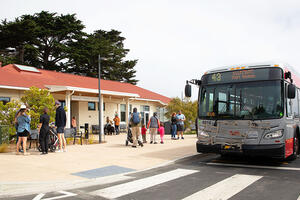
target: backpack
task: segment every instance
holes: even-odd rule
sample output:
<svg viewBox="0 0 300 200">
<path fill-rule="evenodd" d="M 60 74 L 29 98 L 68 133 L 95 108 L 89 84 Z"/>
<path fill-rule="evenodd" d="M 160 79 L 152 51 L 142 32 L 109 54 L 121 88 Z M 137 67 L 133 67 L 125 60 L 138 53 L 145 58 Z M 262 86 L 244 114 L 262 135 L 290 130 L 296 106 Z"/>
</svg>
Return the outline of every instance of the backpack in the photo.
<svg viewBox="0 0 300 200">
<path fill-rule="evenodd" d="M 139 124 L 140 123 L 140 119 L 139 114 L 138 112 L 134 113 L 132 115 L 132 122 L 135 124 Z"/>
</svg>

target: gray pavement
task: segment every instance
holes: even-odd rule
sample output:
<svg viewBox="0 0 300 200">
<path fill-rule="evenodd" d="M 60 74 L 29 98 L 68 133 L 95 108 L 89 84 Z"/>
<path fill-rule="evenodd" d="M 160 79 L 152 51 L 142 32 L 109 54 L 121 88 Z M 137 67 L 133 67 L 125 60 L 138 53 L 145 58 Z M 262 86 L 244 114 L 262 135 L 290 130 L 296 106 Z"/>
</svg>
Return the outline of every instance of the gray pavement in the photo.
<svg viewBox="0 0 300 200">
<path fill-rule="evenodd" d="M 123 181 L 131 178 L 127 174 L 145 170 L 172 163 L 175 160 L 188 156 L 196 154 L 195 144 L 196 140 L 196 135 L 186 135 L 184 140 L 171 140 L 169 135 L 166 135 L 164 144 L 145 144 L 144 147 L 134 148 L 125 145 L 126 134 L 121 135 L 105 136 L 106 143 L 101 144 L 85 145 L 72 145 L 68 146 L 68 151 L 63 153 L 50 153 L 47 155 L 42 155 L 35 149 L 30 149 L 31 156 L 15 155 L 15 152 L 0 154 L 1 165 L 0 166 L 0 197 L 24 196 L 41 192 L 47 192 L 85 187 L 102 184 L 110 184 L 114 182 Z"/>
</svg>

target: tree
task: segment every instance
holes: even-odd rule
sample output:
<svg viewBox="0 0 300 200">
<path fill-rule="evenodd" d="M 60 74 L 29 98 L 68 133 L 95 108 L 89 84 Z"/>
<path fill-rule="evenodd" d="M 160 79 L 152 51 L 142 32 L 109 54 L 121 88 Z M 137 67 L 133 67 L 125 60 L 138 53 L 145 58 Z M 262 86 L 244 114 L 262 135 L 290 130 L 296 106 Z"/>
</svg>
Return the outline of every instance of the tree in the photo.
<svg viewBox="0 0 300 200">
<path fill-rule="evenodd" d="M 55 117 L 55 109 L 56 109 L 54 105 L 55 101 L 53 97 L 47 89 L 40 89 L 35 87 L 31 87 L 30 90 L 24 92 L 25 95 L 21 98 L 21 100 L 29 109 L 29 114 L 31 118 L 31 129 L 36 129 L 39 122 L 40 117 L 43 113 L 44 108 L 47 107 L 49 110 L 48 115 L 49 113 L 50 118 L 50 122 L 53 122 Z"/>
<path fill-rule="evenodd" d="M 109 80 L 113 80 L 135 84 L 139 81 L 135 79 L 136 70 L 133 70 L 138 60 L 124 60 L 130 49 L 125 49 L 123 43 L 125 38 L 121 36 L 121 32 L 114 30 L 108 31 L 98 30 L 91 34 L 83 33 L 84 26 L 81 21 L 77 19 L 75 14 L 60 15 L 44 11 L 32 15 L 23 15 L 10 22 L 4 20 L 0 25 L 0 60 L 4 65 L 11 63 L 30 65 L 38 68 L 63 72 L 67 72 L 94 77 L 98 77 L 98 55 L 105 59 L 101 61 L 101 78 Z"/>
<path fill-rule="evenodd" d="M 123 42 L 125 39 L 124 37 L 120 36 L 121 32 L 114 30 L 108 31 L 98 30 L 94 32 L 94 33 L 81 38 L 77 43 L 73 43 L 71 52 L 70 57 L 70 61 L 66 70 L 67 71 L 92 77 L 98 77 L 98 55 L 100 55 L 102 59 L 101 62 L 101 78 L 105 79 L 131 83 L 135 84 L 138 82 L 135 78 L 135 72 L 134 68 L 137 63 L 137 60 L 124 60 L 125 56 L 128 54 L 129 50 L 124 48 Z"/>
<path fill-rule="evenodd" d="M 166 117 L 170 117 L 174 111 L 177 114 L 180 109 L 185 116 L 186 118 L 187 119 L 183 122 L 185 123 L 185 127 L 190 127 L 191 124 L 195 122 L 197 115 L 197 101 L 192 102 L 187 98 L 186 98 L 183 100 L 182 101 L 181 99 L 177 97 L 172 99 L 171 100 L 166 108 L 167 109 L 167 113 L 165 115 Z"/>
<path fill-rule="evenodd" d="M 31 44 L 35 37 L 36 37 L 35 32 L 36 34 L 36 25 L 34 21 L 30 19 L 21 17 L 22 18 L 16 18 L 14 22 L 9 22 L 6 20 L 2 21 L 2 24 L 0 24 L 0 50 L 1 48 L 0 54 L 3 58 L 2 62 L 5 64 L 6 60 L 10 58 L 11 59 L 15 61 L 20 64 L 24 64 L 24 57 L 25 47 L 27 44 Z M 11 58 L 14 57 L 16 58 Z"/>
<path fill-rule="evenodd" d="M 11 22 L 3 21 L 0 27 L 0 49 L 14 48 L 19 56 L 19 63 L 31 65 L 39 68 L 53 70 L 61 71 L 60 68 L 64 63 L 67 58 L 68 60 L 69 45 L 76 42 L 83 34 L 82 30 L 84 27 L 80 20 L 76 19 L 75 14 L 70 15 L 70 14 L 58 16 L 56 13 L 51 13 L 44 11 L 31 15 L 24 15 Z"/>
</svg>

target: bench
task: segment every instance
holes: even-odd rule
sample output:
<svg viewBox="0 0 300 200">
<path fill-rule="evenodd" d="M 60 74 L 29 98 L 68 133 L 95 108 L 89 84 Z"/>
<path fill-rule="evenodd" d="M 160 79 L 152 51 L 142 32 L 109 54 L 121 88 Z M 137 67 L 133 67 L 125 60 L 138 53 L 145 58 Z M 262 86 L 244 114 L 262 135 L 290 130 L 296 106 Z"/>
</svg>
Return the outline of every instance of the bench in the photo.
<svg viewBox="0 0 300 200">
<path fill-rule="evenodd" d="M 119 132 L 122 133 L 120 132 L 125 132 L 126 133 L 127 131 L 127 127 L 125 123 L 120 123 L 119 128 Z"/>
<path fill-rule="evenodd" d="M 77 130 L 76 132 L 74 128 L 65 128 L 64 134 L 65 136 L 65 138 L 74 138 L 73 142 L 73 146 L 75 144 L 76 138 L 79 138 L 80 140 L 81 146 L 82 144 L 82 131 Z"/>
</svg>

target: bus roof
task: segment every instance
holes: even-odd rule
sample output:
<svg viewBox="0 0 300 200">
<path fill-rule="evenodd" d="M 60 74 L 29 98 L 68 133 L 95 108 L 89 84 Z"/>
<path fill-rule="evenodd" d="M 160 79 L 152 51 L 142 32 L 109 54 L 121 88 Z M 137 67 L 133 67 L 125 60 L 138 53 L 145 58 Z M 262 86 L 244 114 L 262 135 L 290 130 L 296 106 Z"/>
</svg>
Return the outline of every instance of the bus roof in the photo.
<svg viewBox="0 0 300 200">
<path fill-rule="evenodd" d="M 275 63 L 267 62 L 269 63 L 255 63 L 247 64 L 231 65 L 217 68 L 207 71 L 205 74 L 215 73 L 219 72 L 223 72 L 235 70 L 248 69 L 258 68 L 273 67 L 281 67 L 284 71 L 287 65 L 288 67 L 288 64 L 277 63 L 273 62 Z"/>
<path fill-rule="evenodd" d="M 292 78 L 297 86 L 300 87 L 300 75 L 293 67 L 286 63 L 278 62 L 266 62 L 264 63 L 254 63 L 234 65 L 226 66 L 218 68 L 213 69 L 206 72 L 205 74 L 209 74 L 214 73 L 223 72 L 236 70 L 251 69 L 260 68 L 273 67 L 277 67 L 281 68 L 284 72 L 290 71 L 292 74 Z"/>
</svg>

